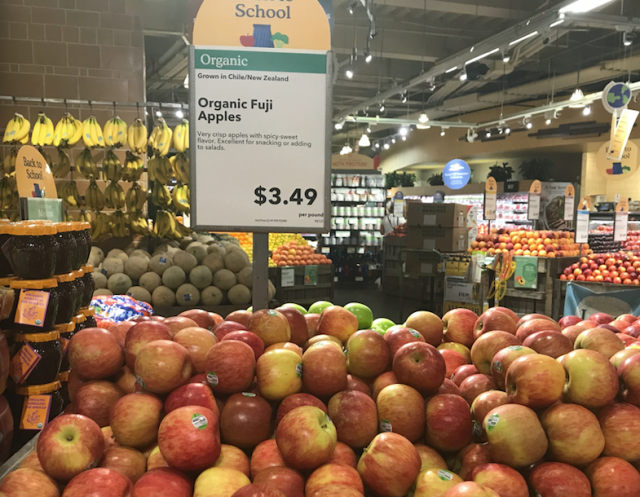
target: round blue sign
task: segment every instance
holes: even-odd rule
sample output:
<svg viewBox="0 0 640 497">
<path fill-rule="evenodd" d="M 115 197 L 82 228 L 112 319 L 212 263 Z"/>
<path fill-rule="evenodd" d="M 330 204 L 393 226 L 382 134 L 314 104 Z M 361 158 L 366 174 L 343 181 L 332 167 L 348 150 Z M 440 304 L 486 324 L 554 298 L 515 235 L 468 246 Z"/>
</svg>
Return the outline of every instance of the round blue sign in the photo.
<svg viewBox="0 0 640 497">
<path fill-rule="evenodd" d="M 627 107 L 631 99 L 632 95 L 631 89 L 627 84 L 618 82 L 610 82 L 603 92 L 602 99 L 604 107 L 611 113 L 621 110 Z"/>
<path fill-rule="evenodd" d="M 448 188 L 456 190 L 462 188 L 468 184 L 471 176 L 471 171 L 469 165 L 465 162 L 459 159 L 455 159 L 446 164 L 442 174 L 444 183 Z"/>
</svg>

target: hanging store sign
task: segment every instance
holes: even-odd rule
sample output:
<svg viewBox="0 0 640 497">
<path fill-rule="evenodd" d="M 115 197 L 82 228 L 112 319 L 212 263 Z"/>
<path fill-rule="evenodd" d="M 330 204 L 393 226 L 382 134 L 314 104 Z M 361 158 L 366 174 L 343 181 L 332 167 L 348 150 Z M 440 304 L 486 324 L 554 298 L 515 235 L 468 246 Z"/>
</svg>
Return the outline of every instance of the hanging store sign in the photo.
<svg viewBox="0 0 640 497">
<path fill-rule="evenodd" d="M 613 160 L 621 160 L 625 154 L 628 141 L 636 121 L 640 112 L 634 110 L 624 109 L 619 120 L 616 119 L 616 114 L 613 115 L 611 141 L 607 151 L 607 158 Z M 615 123 L 615 129 L 613 127 Z"/>
<path fill-rule="evenodd" d="M 458 159 L 454 159 L 445 165 L 442 175 L 444 183 L 448 188 L 456 190 L 462 188 L 468 184 L 471 176 L 471 171 L 469 165 L 464 161 Z"/>
<path fill-rule="evenodd" d="M 18 193 L 21 198 L 57 199 L 57 191 L 54 179 L 49 165 L 44 157 L 35 147 L 28 145 L 24 145 L 19 149 L 16 159 L 16 181 Z"/>
<path fill-rule="evenodd" d="M 484 201 L 484 220 L 496 220 L 497 193 L 497 184 L 496 180 L 491 176 L 486 182 L 485 186 Z"/>
<path fill-rule="evenodd" d="M 626 180 L 637 171 L 639 159 L 638 148 L 637 144 L 632 140 L 628 140 L 624 147 L 624 151 L 620 159 L 613 159 L 609 157 L 609 152 L 612 146 L 612 142 L 607 142 L 601 146 L 596 155 L 596 160 L 597 170 L 609 180 Z"/>
</svg>

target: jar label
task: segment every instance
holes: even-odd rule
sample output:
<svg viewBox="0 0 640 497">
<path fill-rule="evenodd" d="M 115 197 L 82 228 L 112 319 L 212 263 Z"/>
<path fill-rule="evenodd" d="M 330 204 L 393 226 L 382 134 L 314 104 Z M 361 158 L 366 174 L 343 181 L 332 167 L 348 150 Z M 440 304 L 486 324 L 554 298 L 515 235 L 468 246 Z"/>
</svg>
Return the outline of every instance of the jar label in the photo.
<svg viewBox="0 0 640 497">
<path fill-rule="evenodd" d="M 21 349 L 14 356 L 11 360 L 10 367 L 10 374 L 15 383 L 20 384 L 24 383 L 41 359 L 41 355 L 39 354 L 27 343 L 21 347 Z"/>
<path fill-rule="evenodd" d="M 45 291 L 29 290 L 21 289 L 18 301 L 14 322 L 20 324 L 39 327 L 43 327 L 46 313 L 50 296 L 50 293 Z"/>
<path fill-rule="evenodd" d="M 25 430 L 42 430 L 48 421 L 52 399 L 52 395 L 34 395 L 25 397 L 20 421 L 19 428 Z"/>
<path fill-rule="evenodd" d="M 206 428 L 208 424 L 208 420 L 207 419 L 204 415 L 196 413 L 197 414 L 193 414 L 191 421 L 194 427 L 198 429 L 198 430 L 202 430 Z"/>
</svg>

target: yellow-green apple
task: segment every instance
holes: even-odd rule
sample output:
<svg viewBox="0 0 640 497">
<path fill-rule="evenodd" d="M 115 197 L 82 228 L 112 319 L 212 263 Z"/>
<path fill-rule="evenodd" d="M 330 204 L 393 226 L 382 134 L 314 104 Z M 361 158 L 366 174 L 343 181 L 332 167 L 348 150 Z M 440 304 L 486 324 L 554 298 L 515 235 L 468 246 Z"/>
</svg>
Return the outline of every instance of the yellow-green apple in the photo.
<svg viewBox="0 0 640 497">
<path fill-rule="evenodd" d="M 372 394 L 371 396 L 375 402 L 380 391 L 387 386 L 398 383 L 397 379 L 392 371 L 388 371 L 378 376 L 374 381 L 372 387 Z"/>
<path fill-rule="evenodd" d="M 132 482 L 125 476 L 113 469 L 107 468 L 94 468 L 83 472 L 74 477 L 66 486 L 63 495 L 66 497 L 85 497 L 96 494 L 96 490 L 100 488 L 100 493 L 106 497 L 130 497 L 133 486 Z"/>
<path fill-rule="evenodd" d="M 146 472 L 147 466 L 147 458 L 139 451 L 135 449 L 127 447 L 113 447 L 104 451 L 99 467 L 109 468 L 117 471 L 128 478 L 134 485 L 138 479 Z"/>
<path fill-rule="evenodd" d="M 471 349 L 471 358 L 473 363 L 480 373 L 486 374 L 490 374 L 492 360 L 496 353 L 506 347 L 514 345 L 521 345 L 520 340 L 510 333 L 505 331 L 490 331 L 480 336 L 475 342 Z"/>
<path fill-rule="evenodd" d="M 265 348 L 275 343 L 291 341 L 291 331 L 289 323 L 286 317 L 278 311 L 272 310 L 261 310 L 256 312 L 252 315 L 247 328 L 264 341 Z"/>
<path fill-rule="evenodd" d="M 446 342 L 455 342 L 466 346 L 471 347 L 474 341 L 474 334 L 475 324 L 478 317 L 472 310 L 461 308 L 448 311 L 442 318 L 443 326 L 443 337 Z"/>
<path fill-rule="evenodd" d="M 618 374 L 622 381 L 622 377 L 620 367 L 628 358 L 635 355 L 640 354 L 640 349 L 632 348 L 627 348 L 623 350 L 618 352 L 611 357 L 610 361 L 618 371 Z M 636 402 L 629 402 L 632 403 L 636 406 Z M 624 391 L 622 391 L 622 392 L 624 396 Z"/>
<path fill-rule="evenodd" d="M 183 316 L 173 316 L 175 317 L 170 317 L 164 320 L 163 324 L 168 327 L 173 338 L 181 330 L 187 328 L 197 328 L 198 324 L 193 320 L 187 317 Z"/>
<path fill-rule="evenodd" d="M 548 440 L 535 412 L 528 407 L 516 404 L 506 404 L 495 408 L 487 414 L 483 422 L 483 428 L 486 432 L 491 456 L 495 462 L 508 465 L 515 468 L 521 468 L 532 464 L 542 458 L 548 449 Z"/>
<path fill-rule="evenodd" d="M 426 445 L 419 443 L 414 444 L 414 445 L 419 454 L 421 461 L 421 466 L 420 473 L 428 469 L 448 469 L 447 464 L 440 454 L 434 449 Z"/>
<path fill-rule="evenodd" d="M 615 399 L 619 386 L 617 374 L 615 369 L 606 356 L 598 352 L 584 349 L 586 350 L 575 350 L 563 356 L 562 363 L 566 373 L 566 379 L 563 398 L 564 402 L 577 404 L 590 409 L 596 409 L 611 403 Z"/>
<path fill-rule="evenodd" d="M 446 367 L 445 374 L 445 378 L 450 378 L 454 372 L 457 368 L 468 363 L 465 357 L 457 351 L 448 349 L 439 350 L 445 362 Z"/>
<path fill-rule="evenodd" d="M 254 477 L 253 482 L 259 484 L 263 484 L 277 489 L 287 497 L 304 497 L 304 488 L 305 482 L 301 473 L 293 469 L 282 466 L 280 467 L 270 467 L 261 471 Z"/>
<path fill-rule="evenodd" d="M 285 497 L 284 494 L 277 489 L 267 485 L 253 483 L 240 488 L 241 489 L 236 490 L 230 497 Z"/>
<path fill-rule="evenodd" d="M 341 391 L 346 390 L 348 382 L 347 377 L 347 362 L 345 354 L 330 342 L 321 342 L 313 345 L 305 351 L 302 358 L 303 372 L 302 378 L 305 391 L 320 398 L 328 398 Z"/>
<path fill-rule="evenodd" d="M 95 421 L 101 428 L 109 425 L 109 412 L 113 406 L 124 394 L 120 388 L 113 383 L 106 381 L 90 381 L 82 385 L 77 393 L 75 404 L 75 413 L 86 416 Z"/>
<path fill-rule="evenodd" d="M 438 390 L 438 394 L 452 394 L 462 396 L 460 389 L 452 380 L 445 378 L 442 385 Z"/>
<path fill-rule="evenodd" d="M 640 406 L 640 354 L 640 349 L 633 348 L 629 348 L 616 354 L 626 354 L 628 357 L 619 365 L 617 370 L 620 383 L 620 392 L 624 401 L 635 406 Z M 615 355 L 610 359 L 613 363 Z"/>
<path fill-rule="evenodd" d="M 113 382 L 117 385 L 124 394 L 133 393 L 136 391 L 136 385 L 139 389 L 135 375 L 134 375 L 125 364 L 112 378 Z"/>
<path fill-rule="evenodd" d="M 217 343 L 217 338 L 208 329 L 197 327 L 183 328 L 174 335 L 173 340 L 187 349 L 193 364 L 195 373 L 201 373 L 205 372 L 205 357 L 210 348 Z"/>
<path fill-rule="evenodd" d="M 295 303 L 286 303 L 281 306 L 284 308 L 292 308 L 296 309 L 304 315 L 308 313 L 307 309 L 300 305 Z"/>
<path fill-rule="evenodd" d="M 42 471 L 29 468 L 20 468 L 8 473 L 0 483 L 0 495 L 8 497 L 28 497 L 32 496 L 45 497 L 60 497 L 60 492 L 57 483 L 49 476 Z"/>
<path fill-rule="evenodd" d="M 457 452 L 470 443 L 472 435 L 472 420 L 468 404 L 461 396 L 447 394 L 441 394 L 433 397 L 426 403 L 426 434 L 425 439 L 428 445 L 440 451 L 449 452 Z"/>
<path fill-rule="evenodd" d="M 492 331 L 503 331 L 515 335 L 516 331 L 516 324 L 509 314 L 498 308 L 490 308 L 477 318 L 474 327 L 474 341 L 476 340 L 481 336 Z"/>
<path fill-rule="evenodd" d="M 491 364 L 491 374 L 495 381 L 498 388 L 504 390 L 506 375 L 509 367 L 513 361 L 521 356 L 536 353 L 535 351 L 528 347 L 524 347 L 519 345 L 506 347 L 497 352 L 493 358 Z"/>
<path fill-rule="evenodd" d="M 212 331 L 216 337 L 219 342 L 229 333 L 236 331 L 247 331 L 247 327 L 240 323 L 232 321 L 223 321 L 215 326 Z"/>
<path fill-rule="evenodd" d="M 317 334 L 318 326 L 321 315 L 316 313 L 309 313 L 304 316 L 307 326 L 308 336 L 311 338 Z"/>
<path fill-rule="evenodd" d="M 362 497 L 363 494 L 352 488 L 344 485 L 328 485 L 330 486 L 323 487 L 313 493 L 310 497 Z"/>
<path fill-rule="evenodd" d="M 285 316 L 289 324 L 291 336 L 289 341 L 293 342 L 299 346 L 303 346 L 310 337 L 305 316 L 297 309 L 290 307 L 280 307 L 275 310 Z"/>
<path fill-rule="evenodd" d="M 630 404 L 620 404 L 616 403 L 603 407 L 598 413 L 598 418 L 604 437 L 605 443 L 602 455 L 620 458 L 630 462 L 635 462 L 640 460 L 640 409 Z"/>
<path fill-rule="evenodd" d="M 124 364 L 124 354 L 114 335 L 101 328 L 87 328 L 76 333 L 69 342 L 67 349 L 67 354 L 71 367 L 83 381 L 104 379 L 116 373 Z"/>
<path fill-rule="evenodd" d="M 130 328 L 134 326 L 136 323 L 132 321 L 122 321 L 111 326 L 108 330 L 116 339 L 124 353 L 125 347 L 125 342 L 126 336 Z"/>
<path fill-rule="evenodd" d="M 138 382 L 146 392 L 161 394 L 166 394 L 187 383 L 193 374 L 193 366 L 188 351 L 181 345 L 175 342 L 167 340 L 157 340 L 147 344 L 139 350 L 134 368 L 138 377 Z"/>
<path fill-rule="evenodd" d="M 451 376 L 451 380 L 459 387 L 464 380 L 468 377 L 479 373 L 478 369 L 472 364 L 469 364 L 458 367 Z"/>
<path fill-rule="evenodd" d="M 248 477 L 250 477 L 250 464 L 249 459 L 245 453 L 240 449 L 234 446 L 226 444 L 221 444 L 221 450 L 220 454 L 213 467 L 224 467 L 239 470 Z"/>
<path fill-rule="evenodd" d="M 478 484 L 474 482 L 463 482 L 456 485 L 443 494 L 443 497 L 501 497 L 495 492 L 489 488 Z"/>
<path fill-rule="evenodd" d="M 499 406 L 509 403 L 508 396 L 505 392 L 498 390 L 491 390 L 479 394 L 474 400 L 471 405 L 471 414 L 474 421 L 473 425 L 474 429 L 474 439 L 486 441 L 486 435 L 482 429 L 482 423 L 485 417 L 490 411 Z"/>
<path fill-rule="evenodd" d="M 219 417 L 219 410 L 211 390 L 207 385 L 200 383 L 189 383 L 173 391 L 165 400 L 164 407 L 165 412 L 169 413 L 178 408 L 190 405 L 193 406 L 200 406 L 205 407 L 212 411 L 217 418 Z"/>
<path fill-rule="evenodd" d="M 393 360 L 393 371 L 399 383 L 401 383 L 411 386 L 417 390 L 423 395 L 428 395 L 437 392 L 443 382 L 446 370 L 446 366 L 443 357 L 437 349 L 429 344 L 421 342 L 414 342 L 403 345 L 396 353 Z"/>
<path fill-rule="evenodd" d="M 178 315 L 180 317 L 186 317 L 196 322 L 198 327 L 200 327 L 209 330 L 214 326 L 215 322 L 213 318 L 210 313 L 201 309 L 190 309 L 183 312 Z"/>
<path fill-rule="evenodd" d="M 635 496 L 640 494 L 640 475 L 636 469 L 627 461 L 614 457 L 602 457 L 595 460 L 584 469 L 584 472 L 590 481 L 593 495 L 597 497 Z"/>
<path fill-rule="evenodd" d="M 238 310 L 230 313 L 225 319 L 225 321 L 237 322 L 243 325 L 248 328 L 250 321 L 252 317 L 252 313 L 248 310 Z"/>
<path fill-rule="evenodd" d="M 605 438 L 595 415 L 584 407 L 574 404 L 558 404 L 550 407 L 540 415 L 540 420 L 549 442 L 549 450 L 548 454 L 553 460 L 579 467 L 590 463 L 600 455 L 605 445 Z"/>
<path fill-rule="evenodd" d="M 223 442 L 245 450 L 249 450 L 270 437 L 270 432 L 272 413 L 271 405 L 263 398 L 253 393 L 239 393 L 232 395 L 228 398 L 220 415 L 220 433 Z"/>
<path fill-rule="evenodd" d="M 171 468 L 156 468 L 145 473 L 136 483 L 133 490 L 132 497 L 191 497 L 193 492 L 193 484 L 189 478 L 179 471 Z"/>
<path fill-rule="evenodd" d="M 238 490 L 243 487 L 251 484 L 250 480 L 241 472 L 230 468 L 212 467 L 200 473 L 195 482 L 193 497 L 230 497 Z"/>
<path fill-rule="evenodd" d="M 516 337 L 522 342 L 529 336 L 535 333 L 542 331 L 556 331 L 560 332 L 560 326 L 556 322 L 549 319 L 532 319 L 525 322 L 518 328 L 516 333 Z"/>
<path fill-rule="evenodd" d="M 275 439 L 283 459 L 289 467 L 300 470 L 314 469 L 329 461 L 333 453 L 337 440 L 336 428 L 326 413 L 314 406 L 303 406 L 294 409 L 284 416 L 276 430 Z"/>
<path fill-rule="evenodd" d="M 183 471 L 197 471 L 213 466 L 220 455 L 220 437 L 218 420 L 211 410 L 200 406 L 186 406 L 174 410 L 163 419 L 158 430 L 158 445 L 163 456 L 170 466 Z"/>
<path fill-rule="evenodd" d="M 435 347 L 436 347 L 442 343 L 444 326 L 442 319 L 435 314 L 427 311 L 417 311 L 410 315 L 405 323 L 405 327 L 416 330 L 420 333 L 427 343 Z"/>
<path fill-rule="evenodd" d="M 465 359 L 467 363 L 471 363 L 471 358 L 470 349 L 466 346 L 459 343 L 453 342 L 444 342 L 437 347 L 438 350 L 453 350 L 460 353 Z"/>
<path fill-rule="evenodd" d="M 561 330 L 561 333 L 568 338 L 574 344 L 576 339 L 583 331 L 594 328 L 598 325 L 591 321 L 582 321 L 577 324 L 569 326 Z"/>
<path fill-rule="evenodd" d="M 459 483 L 463 482 L 462 478 L 455 474 L 445 469 L 430 468 L 421 472 L 416 479 L 414 497 L 429 497 L 442 496 L 445 492 Z"/>
<path fill-rule="evenodd" d="M 553 319 L 543 314 L 537 313 L 532 313 L 526 315 L 522 317 L 517 321 L 516 322 L 517 328 L 518 328 L 526 322 L 531 320 L 538 319 L 544 319 L 555 322 Z"/>
<path fill-rule="evenodd" d="M 38 458 L 46 474 L 57 480 L 68 481 L 86 469 L 96 467 L 104 450 L 104 436 L 99 426 L 92 420 L 85 416 L 74 414 L 68 414 L 59 416 L 48 423 L 40 433 L 37 445 Z"/>
<path fill-rule="evenodd" d="M 126 366 L 134 373 L 135 360 L 140 349 L 146 344 L 156 340 L 172 340 L 172 336 L 169 328 L 162 323 L 154 321 L 144 321 L 136 324 L 128 330 L 125 340 L 125 350 Z"/>
<path fill-rule="evenodd" d="M 270 439 L 261 443 L 253 450 L 250 461 L 251 478 L 255 478 L 258 473 L 268 468 L 275 467 L 282 467 L 286 466 L 279 449 L 276 443 L 275 439 Z"/>
<path fill-rule="evenodd" d="M 497 385 L 491 376 L 483 374 L 476 374 L 466 378 L 459 386 L 461 395 L 470 407 L 474 401 L 480 394 L 497 388 Z"/>
<path fill-rule="evenodd" d="M 147 471 L 158 468 L 169 467 L 169 465 L 162 455 L 160 451 L 159 446 L 156 445 L 149 455 L 147 459 Z"/>
<path fill-rule="evenodd" d="M 582 321 L 582 318 L 581 318 L 577 316 L 573 316 L 569 315 L 571 316 L 565 316 L 561 318 L 558 322 L 562 330 L 563 329 L 575 325 Z"/>
<path fill-rule="evenodd" d="M 370 396 L 358 391 L 344 391 L 338 393 L 331 398 L 328 404 L 328 415 L 333 422 L 337 433 L 337 439 L 354 449 L 360 449 L 368 445 L 378 432 L 378 418 L 376 404 Z"/>
<path fill-rule="evenodd" d="M 523 346 L 530 348 L 539 354 L 545 355 L 555 359 L 573 350 L 573 345 L 570 339 L 566 337 L 560 332 L 553 330 L 541 331 L 528 336 L 523 342 Z"/>
<path fill-rule="evenodd" d="M 408 343 L 419 342 L 425 343 L 425 339 L 417 330 L 400 325 L 396 325 L 389 328 L 385 334 L 384 338 L 389 348 L 391 359 L 392 361 L 399 348 Z"/>
<path fill-rule="evenodd" d="M 317 407 L 327 414 L 327 407 L 319 398 L 307 393 L 297 393 L 288 396 L 281 402 L 278 408 L 275 421 L 275 425 L 277 426 L 284 416 L 289 412 L 297 407 L 308 406 L 308 405 Z"/>
<path fill-rule="evenodd" d="M 330 341 L 338 345 L 342 350 L 342 342 L 337 338 L 333 336 L 323 334 L 321 335 L 316 335 L 308 340 L 305 344 L 303 348 L 305 351 L 311 346 L 319 342 L 324 341 Z"/>
<path fill-rule="evenodd" d="M 614 318 L 610 315 L 606 313 L 602 312 L 598 312 L 594 314 L 592 314 L 589 318 L 589 319 L 599 324 L 606 324 L 612 321 L 613 321 Z"/>
<path fill-rule="evenodd" d="M 410 386 L 399 384 L 395 384 L 386 387 L 380 391 L 376 401 L 380 432 L 393 432 L 403 436 L 413 443 L 417 441 L 425 434 L 425 401 L 419 392 Z"/>
<path fill-rule="evenodd" d="M 225 395 L 247 391 L 250 387 L 254 380 L 256 363 L 254 351 L 250 346 L 243 342 L 234 340 L 224 340 L 214 345 L 207 353 L 205 360 L 205 371 L 208 383 L 214 393 L 219 393 Z"/>
<path fill-rule="evenodd" d="M 547 497 L 565 497 L 569 496 L 576 497 L 592 497 L 591 485 L 588 479 L 583 472 L 576 468 L 567 464 L 551 462 L 544 462 L 534 467 L 529 474 L 528 481 L 535 495 Z"/>
<path fill-rule="evenodd" d="M 303 354 L 303 348 L 297 345 L 292 342 L 278 342 L 280 343 L 273 344 L 266 348 L 263 352 L 269 352 L 267 351 L 282 349 L 289 350 L 295 352 L 301 359 Z M 342 350 L 342 345 L 332 342 L 341 350 Z"/>
<path fill-rule="evenodd" d="M 356 316 L 345 308 L 338 306 L 330 306 L 322 311 L 317 330 L 318 334 L 326 334 L 338 338 L 342 344 L 345 344 L 351 335 L 358 331 L 358 320 Z"/>
<path fill-rule="evenodd" d="M 329 462 L 331 464 L 343 464 L 351 467 L 356 468 L 357 464 L 357 460 L 354 451 L 346 444 L 338 440 L 331 459 Z"/>
<path fill-rule="evenodd" d="M 374 378 L 388 370 L 391 358 L 389 348 L 384 338 L 374 330 L 361 330 L 353 334 L 347 342 L 346 347 L 348 362 L 348 369 L 351 374 L 363 378 Z"/>
<path fill-rule="evenodd" d="M 364 488 L 361 477 L 355 469 L 348 466 L 337 464 L 326 464 L 316 469 L 310 476 L 305 483 L 305 495 L 311 495 L 320 488 L 330 485 L 344 485 L 353 488 L 361 493 L 364 493 Z"/>
<path fill-rule="evenodd" d="M 616 334 L 608 330 L 601 328 L 592 328 L 592 329 L 584 331 L 577 337 L 573 347 L 577 350 L 584 349 L 593 350 L 599 352 L 607 357 L 607 359 L 625 348 L 624 343 L 618 338 Z"/>
<path fill-rule="evenodd" d="M 347 390 L 355 390 L 360 391 L 364 393 L 369 396 L 371 396 L 371 389 L 369 385 L 362 379 L 353 375 L 349 374 L 347 377 L 348 382 L 347 386 Z"/>
<path fill-rule="evenodd" d="M 505 465 L 501 464 L 490 463 L 475 468 L 471 475 L 474 482 L 485 487 L 492 489 L 500 496 L 519 497 L 529 497 L 529 493 L 526 481 L 519 472 Z"/>
<path fill-rule="evenodd" d="M 390 497 L 406 495 L 418 476 L 422 464 L 417 449 L 405 438 L 398 434 L 389 432 L 377 435 L 363 452 L 358 462 L 357 469 L 366 487 L 373 489 L 377 495 Z"/>
<path fill-rule="evenodd" d="M 488 445 L 485 443 L 481 444 L 475 443 L 467 446 L 460 451 L 453 462 L 452 469 L 455 473 L 459 475 L 463 480 L 467 481 L 472 480 L 472 474 L 475 468 L 494 462 L 489 452 Z"/>
<path fill-rule="evenodd" d="M 546 408 L 562 397 L 565 380 L 565 371 L 561 364 L 549 356 L 539 354 L 523 355 L 513 361 L 507 372 L 506 381 L 506 392 L 509 397 L 509 402 L 524 405 L 533 409 Z"/>
<path fill-rule="evenodd" d="M 37 450 L 35 449 L 29 453 L 20 464 L 17 468 L 23 468 L 34 469 L 40 471 L 44 473 L 44 471 L 39 461 L 37 454 Z"/>
</svg>

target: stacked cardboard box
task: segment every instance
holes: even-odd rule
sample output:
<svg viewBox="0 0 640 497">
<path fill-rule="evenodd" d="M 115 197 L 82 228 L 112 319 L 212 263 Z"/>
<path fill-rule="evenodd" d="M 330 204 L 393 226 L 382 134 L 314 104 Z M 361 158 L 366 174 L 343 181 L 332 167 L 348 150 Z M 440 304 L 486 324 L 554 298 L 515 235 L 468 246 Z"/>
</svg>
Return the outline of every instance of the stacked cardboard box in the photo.
<svg viewBox="0 0 640 497">
<path fill-rule="evenodd" d="M 408 234 L 407 239 L 408 248 L 422 250 L 437 250 L 441 252 L 461 252 L 466 251 L 468 244 L 467 216 L 468 206 L 461 204 L 423 203 L 409 203 L 407 215 Z"/>
</svg>

